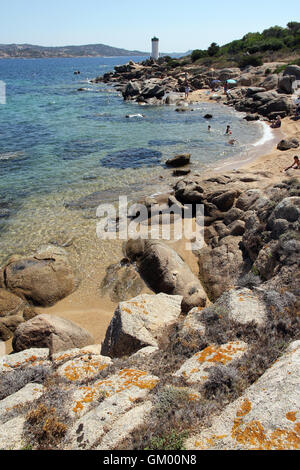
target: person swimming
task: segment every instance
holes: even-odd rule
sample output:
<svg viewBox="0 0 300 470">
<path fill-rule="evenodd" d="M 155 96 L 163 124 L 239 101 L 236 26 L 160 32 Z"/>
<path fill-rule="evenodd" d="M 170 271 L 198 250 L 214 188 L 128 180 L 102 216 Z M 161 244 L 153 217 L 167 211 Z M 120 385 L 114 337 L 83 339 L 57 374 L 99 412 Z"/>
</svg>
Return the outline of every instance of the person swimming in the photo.
<svg viewBox="0 0 300 470">
<path fill-rule="evenodd" d="M 232 132 L 230 128 L 230 125 L 227 125 L 227 127 L 225 133 L 226 134 L 230 134 L 231 136 Z"/>
<path fill-rule="evenodd" d="M 126 118 L 140 117 L 142 118 L 146 117 L 142 114 L 128 114 L 130 115 L 126 115 Z"/>
</svg>

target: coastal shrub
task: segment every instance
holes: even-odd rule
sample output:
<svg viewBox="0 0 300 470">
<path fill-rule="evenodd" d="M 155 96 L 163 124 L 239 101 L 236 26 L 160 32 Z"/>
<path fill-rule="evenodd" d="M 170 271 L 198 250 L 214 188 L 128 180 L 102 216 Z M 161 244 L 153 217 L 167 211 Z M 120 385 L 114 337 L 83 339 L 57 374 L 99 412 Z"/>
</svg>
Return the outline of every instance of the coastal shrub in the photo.
<svg viewBox="0 0 300 470">
<path fill-rule="evenodd" d="M 161 418 L 172 409 L 182 407 L 189 399 L 189 394 L 186 388 L 179 387 L 175 387 L 171 385 L 167 385 L 162 387 L 159 387 L 155 395 L 154 401 L 155 407 L 154 412 L 157 416 Z"/>
<path fill-rule="evenodd" d="M 176 430 L 172 430 L 171 432 L 163 434 L 162 435 L 153 437 L 150 441 L 149 446 L 143 450 L 185 450 L 184 444 L 184 440 L 188 437 L 188 432 L 183 432 L 178 434 Z"/>
<path fill-rule="evenodd" d="M 263 61 L 261 56 L 256 56 L 247 55 L 240 57 L 238 60 L 238 66 L 241 68 L 243 68 L 249 65 L 250 65 L 255 67 L 260 66 L 263 64 Z"/>
<path fill-rule="evenodd" d="M 227 365 L 223 366 L 217 366 L 210 369 L 209 374 L 209 378 L 205 383 L 203 387 L 203 394 L 206 399 L 215 400 L 222 402 L 224 398 L 229 396 L 233 399 L 237 398 L 242 392 L 244 388 L 242 380 L 237 370 L 231 365 Z"/>
<path fill-rule="evenodd" d="M 30 411 L 27 416 L 27 423 L 30 427 L 30 433 L 34 440 L 35 445 L 38 445 L 41 450 L 56 447 L 58 443 L 65 435 L 67 430 L 67 426 L 62 422 L 60 421 L 61 415 L 58 419 L 57 411 L 54 407 L 50 408 L 45 405 L 46 404 L 41 403 L 36 409 Z"/>
<path fill-rule="evenodd" d="M 215 42 L 211 43 L 211 44 L 207 50 L 208 55 L 212 57 L 212 56 L 216 56 L 218 53 L 220 49 L 220 46 L 216 43 Z"/>
<path fill-rule="evenodd" d="M 209 53 L 205 50 L 201 50 L 197 49 L 193 51 L 191 55 L 191 59 L 193 63 L 199 59 L 207 56 L 208 54 Z"/>
<path fill-rule="evenodd" d="M 259 276 L 258 271 L 255 275 L 255 273 L 250 271 L 239 279 L 237 283 L 238 287 L 251 289 L 260 285 L 262 281 Z"/>
<path fill-rule="evenodd" d="M 36 366 L 23 369 L 20 368 L 10 372 L 7 372 L 0 377 L 0 400 L 2 400 L 8 396 L 18 391 L 24 387 L 29 383 L 43 383 L 48 376 L 51 372 L 51 366 L 38 365 L 40 366 Z"/>
</svg>

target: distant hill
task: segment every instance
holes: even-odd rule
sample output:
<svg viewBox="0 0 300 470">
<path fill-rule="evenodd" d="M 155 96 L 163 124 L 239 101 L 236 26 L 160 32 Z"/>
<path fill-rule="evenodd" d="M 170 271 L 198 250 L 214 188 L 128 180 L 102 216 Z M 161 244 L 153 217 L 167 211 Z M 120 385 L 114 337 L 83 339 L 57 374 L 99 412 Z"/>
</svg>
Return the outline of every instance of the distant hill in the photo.
<svg viewBox="0 0 300 470">
<path fill-rule="evenodd" d="M 132 50 L 134 51 L 118 48 L 117 48 L 102 44 L 93 44 L 77 46 L 47 47 L 28 44 L 0 44 L 0 58 L 56 58 L 63 57 L 61 58 L 84 57 L 108 57 L 131 56 L 150 56 L 150 52 Z M 181 57 L 190 53 L 190 51 L 185 53 L 171 52 L 173 53 L 161 53 L 160 56 L 168 55 L 175 58 Z"/>
<path fill-rule="evenodd" d="M 100 57 L 123 56 L 145 56 L 149 55 L 149 52 L 144 52 L 135 50 L 133 51 L 113 47 L 102 44 L 94 44 L 78 46 L 48 47 L 46 47 L 28 44 L 10 44 L 8 45 L 0 44 L 0 58 L 56 58 L 63 57 L 61 58 L 72 57 Z"/>
</svg>

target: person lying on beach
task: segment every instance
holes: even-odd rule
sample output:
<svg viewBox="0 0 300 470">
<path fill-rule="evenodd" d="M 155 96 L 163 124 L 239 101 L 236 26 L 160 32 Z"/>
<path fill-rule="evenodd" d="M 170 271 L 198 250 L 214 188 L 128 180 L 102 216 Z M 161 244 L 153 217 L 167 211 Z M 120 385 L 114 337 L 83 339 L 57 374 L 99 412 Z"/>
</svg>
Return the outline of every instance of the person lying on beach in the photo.
<svg viewBox="0 0 300 470">
<path fill-rule="evenodd" d="M 286 171 L 290 169 L 300 169 L 300 163 L 299 158 L 298 156 L 294 156 L 294 161 L 292 165 L 283 170 L 284 171 Z"/>
<path fill-rule="evenodd" d="M 277 128 L 281 127 L 281 119 L 279 115 L 278 117 L 277 115 L 276 120 L 273 120 L 271 125 L 269 126 L 272 128 Z"/>
</svg>

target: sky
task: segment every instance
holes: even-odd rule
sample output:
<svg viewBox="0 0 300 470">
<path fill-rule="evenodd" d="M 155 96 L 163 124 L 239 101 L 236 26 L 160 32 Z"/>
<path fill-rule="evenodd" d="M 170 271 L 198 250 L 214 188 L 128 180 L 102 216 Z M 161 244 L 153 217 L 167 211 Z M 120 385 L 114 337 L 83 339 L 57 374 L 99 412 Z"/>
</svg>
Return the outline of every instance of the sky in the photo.
<svg viewBox="0 0 300 470">
<path fill-rule="evenodd" d="M 0 0 L 0 44 L 27 43 L 45 46 L 81 45 L 99 43 L 131 50 L 150 51 L 151 39 L 154 35 L 160 38 L 160 52 L 183 52 L 194 49 L 205 49 L 213 42 L 223 45 L 235 39 L 240 39 L 244 34 L 263 30 L 274 25 L 285 26 L 290 21 L 300 21 L 300 0 L 289 0 L 285 3 L 281 0 L 212 0 L 139 0 L 5 0 Z"/>
</svg>

